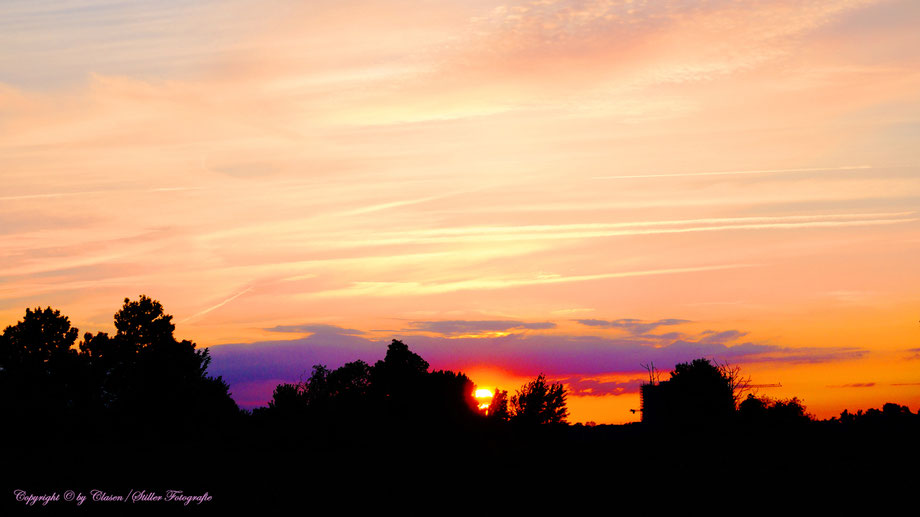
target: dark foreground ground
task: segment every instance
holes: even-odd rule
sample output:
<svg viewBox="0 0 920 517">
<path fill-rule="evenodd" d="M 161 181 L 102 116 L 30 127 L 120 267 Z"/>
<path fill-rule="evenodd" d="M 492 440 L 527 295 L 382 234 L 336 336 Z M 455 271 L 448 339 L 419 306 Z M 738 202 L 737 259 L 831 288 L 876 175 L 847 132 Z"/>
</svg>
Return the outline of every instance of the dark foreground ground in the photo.
<svg viewBox="0 0 920 517">
<path fill-rule="evenodd" d="M 425 514 L 484 513 L 580 513 L 577 508 L 608 514 L 635 507 L 653 513 L 694 508 L 723 513 L 759 513 L 767 508 L 803 511 L 870 503 L 877 509 L 896 500 L 914 512 L 918 494 L 918 432 L 912 428 L 847 429 L 818 423 L 793 429 L 752 429 L 738 428 L 654 429 L 637 424 L 621 426 L 548 426 L 518 429 L 507 425 L 460 429 L 389 426 L 343 430 L 278 429 L 244 425 L 232 432 L 208 435 L 162 430 L 108 436 L 72 430 L 13 432 L 8 425 L 3 447 L 3 516 L 57 513 L 170 515 L 176 513 L 265 515 L 351 515 L 394 511 Z M 165 500 L 170 489 L 186 496 L 210 496 L 201 501 Z M 26 497 L 58 494 L 57 500 L 27 504 Z M 93 501 L 93 491 L 110 499 Z"/>
</svg>

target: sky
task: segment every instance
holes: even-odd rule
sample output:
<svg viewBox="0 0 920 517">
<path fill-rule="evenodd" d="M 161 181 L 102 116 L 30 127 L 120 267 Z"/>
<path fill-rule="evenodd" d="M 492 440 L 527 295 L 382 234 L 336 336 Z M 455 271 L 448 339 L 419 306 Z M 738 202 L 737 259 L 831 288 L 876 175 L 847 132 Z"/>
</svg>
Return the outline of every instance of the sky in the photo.
<svg viewBox="0 0 920 517">
<path fill-rule="evenodd" d="M 540 373 L 567 386 L 571 422 L 621 423 L 638 420 L 638 388 L 652 363 L 661 372 L 700 356 L 741 367 L 766 397 L 798 397 L 820 419 L 893 401 L 920 410 L 920 33 L 920 3 L 913 0 L 496 1 L 238 0 L 186 2 L 5 0 L 0 12 L 0 327 L 17 323 L 27 307 L 52 306 L 83 332 L 113 331 L 112 317 L 127 297 L 152 296 L 174 316 L 177 337 L 210 349 L 212 373 L 229 381 L 234 398 L 245 407 L 264 406 L 276 384 L 304 379 L 312 365 L 381 360 L 391 339 L 401 339 L 438 369 L 463 370 L 478 386 L 513 391 Z"/>
</svg>

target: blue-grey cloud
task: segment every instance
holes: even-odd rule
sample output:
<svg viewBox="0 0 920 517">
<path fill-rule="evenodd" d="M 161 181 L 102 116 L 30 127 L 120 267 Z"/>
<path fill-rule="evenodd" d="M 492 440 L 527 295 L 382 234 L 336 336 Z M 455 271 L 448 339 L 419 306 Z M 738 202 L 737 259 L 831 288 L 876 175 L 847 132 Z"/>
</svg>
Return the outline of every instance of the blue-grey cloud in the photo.
<svg viewBox="0 0 920 517">
<path fill-rule="evenodd" d="M 416 330 L 450 336 L 488 332 L 501 332 L 519 329 L 540 330 L 557 328 L 554 322 L 529 322 L 501 320 L 472 321 L 468 320 L 447 320 L 445 321 L 415 321 L 410 323 L 411 330 Z"/>
<path fill-rule="evenodd" d="M 646 321 L 637 319 L 625 318 L 610 321 L 595 319 L 582 319 L 574 320 L 583 325 L 604 328 L 613 328 L 622 329 L 634 335 L 644 335 L 662 326 L 678 325 L 691 322 L 689 320 L 677 319 L 663 319 L 655 321 Z"/>
</svg>

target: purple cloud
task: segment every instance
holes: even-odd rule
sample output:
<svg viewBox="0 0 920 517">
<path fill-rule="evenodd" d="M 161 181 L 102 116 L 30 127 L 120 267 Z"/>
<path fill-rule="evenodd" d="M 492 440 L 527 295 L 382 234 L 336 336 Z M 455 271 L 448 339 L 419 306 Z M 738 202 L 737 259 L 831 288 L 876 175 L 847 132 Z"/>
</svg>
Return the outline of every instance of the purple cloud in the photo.
<svg viewBox="0 0 920 517">
<path fill-rule="evenodd" d="M 542 330 L 556 328 L 556 324 L 552 322 L 536 322 L 530 323 L 518 321 L 493 320 L 487 321 L 452 320 L 446 321 L 415 321 L 410 323 L 411 330 L 435 333 L 448 336 L 486 332 L 500 332 L 518 329 Z"/>
<path fill-rule="evenodd" d="M 314 364 L 323 364 L 333 368 L 358 359 L 372 364 L 383 357 L 391 338 L 400 339 L 431 364 L 432 369 L 468 370 L 481 365 L 488 365 L 526 376 L 543 372 L 549 377 L 567 379 L 573 394 L 597 395 L 635 392 L 636 384 L 594 381 L 590 377 L 611 373 L 645 373 L 642 365 L 654 362 L 663 372 L 678 363 L 701 357 L 736 364 L 762 362 L 785 363 L 814 363 L 856 358 L 866 355 L 867 350 L 844 347 L 818 348 L 794 348 L 762 343 L 731 341 L 746 333 L 733 330 L 718 332 L 707 331 L 696 336 L 647 334 L 616 337 L 527 334 L 515 334 L 491 338 L 449 338 L 450 332 L 467 332 L 479 322 L 446 322 L 445 327 L 437 327 L 444 335 L 411 334 L 376 340 L 333 326 L 282 326 L 284 332 L 314 331 L 312 335 L 297 339 L 213 346 L 209 348 L 212 359 L 210 375 L 222 375 L 242 406 L 251 407 L 266 404 L 275 385 L 281 382 L 292 382 L 305 378 Z M 518 323 L 504 321 L 499 325 L 479 325 L 477 330 L 503 328 Z"/>
</svg>

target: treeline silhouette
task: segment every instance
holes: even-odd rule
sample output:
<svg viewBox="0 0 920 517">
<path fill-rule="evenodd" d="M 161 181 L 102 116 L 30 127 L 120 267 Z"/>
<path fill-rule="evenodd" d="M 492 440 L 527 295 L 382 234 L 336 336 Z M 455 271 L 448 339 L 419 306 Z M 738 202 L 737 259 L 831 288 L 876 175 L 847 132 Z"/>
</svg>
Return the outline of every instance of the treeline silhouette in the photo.
<svg viewBox="0 0 920 517">
<path fill-rule="evenodd" d="M 671 476 L 696 472 L 726 476 L 741 462 L 746 468 L 772 472 L 791 462 L 823 465 L 827 475 L 915 460 L 914 443 L 920 429 L 920 416 L 897 403 L 817 421 L 798 398 L 775 400 L 754 394 L 739 369 L 702 358 L 676 365 L 666 381 L 652 367 L 649 382 L 642 387 L 642 422 L 618 426 L 569 424 L 566 388 L 541 374 L 512 393 L 496 389 L 487 410 L 479 407 L 472 381 L 462 373 L 436 369 L 401 341 L 393 340 L 382 359 L 372 365 L 358 360 L 333 369 L 315 364 L 307 380 L 277 385 L 269 405 L 248 412 L 237 407 L 224 380 L 208 375 L 209 353 L 189 341 L 175 339 L 172 318 L 158 301 L 142 295 L 136 300 L 127 299 L 114 317 L 114 333 L 79 334 L 67 317 L 50 308 L 26 309 L 25 318 L 0 334 L 0 395 L 5 485 L 58 486 L 105 484 L 122 487 L 181 485 L 186 492 L 208 491 L 220 500 L 210 507 L 245 499 L 249 489 L 292 490 L 305 483 L 308 489 L 338 493 L 347 485 L 384 492 L 408 480 L 437 494 L 458 496 L 466 490 L 460 485 L 483 468 L 526 474 L 539 471 L 574 472 L 588 464 L 620 465 L 605 478 L 620 481 L 658 474 L 659 465 L 666 462 Z M 297 474 L 256 475 L 292 466 Z"/>
<path fill-rule="evenodd" d="M 240 416 L 240 410 L 230 396 L 228 385 L 220 378 L 208 377 L 207 370 L 210 360 L 208 349 L 197 349 L 194 343 L 173 337 L 175 326 L 158 301 L 142 296 L 136 301 L 127 300 L 114 317 L 115 335 L 89 333 L 77 344 L 78 329 L 72 328 L 67 317 L 50 308 L 26 309 L 24 320 L 5 329 L 0 337 L 0 407 L 16 429 L 33 438 L 59 433 L 60 426 L 68 426 L 70 432 L 112 436 L 123 434 L 167 441 L 175 436 L 170 430 L 181 428 L 194 432 L 214 432 Z"/>
</svg>

